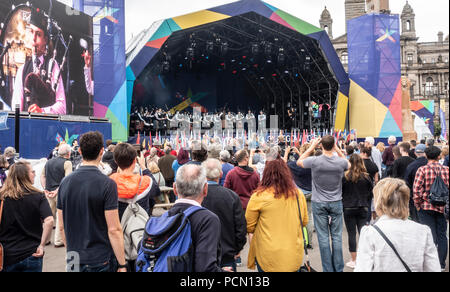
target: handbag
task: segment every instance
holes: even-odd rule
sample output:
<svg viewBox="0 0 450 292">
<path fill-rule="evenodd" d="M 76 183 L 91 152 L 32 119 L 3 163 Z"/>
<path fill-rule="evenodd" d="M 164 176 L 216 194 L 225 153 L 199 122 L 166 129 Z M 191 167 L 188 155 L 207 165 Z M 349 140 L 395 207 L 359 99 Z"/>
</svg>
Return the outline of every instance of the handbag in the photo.
<svg viewBox="0 0 450 292">
<path fill-rule="evenodd" d="M 298 194 L 297 197 L 297 204 L 299 212 L 299 216 L 300 220 L 302 233 L 304 244 L 304 248 L 306 260 L 304 265 L 300 268 L 299 272 L 316 272 L 316 270 L 315 270 L 311 267 L 308 253 L 307 249 L 306 236 L 305 238 L 304 226 L 303 224 L 301 211 L 299 201 Z"/>
<path fill-rule="evenodd" d="M 377 232 L 381 235 L 386 242 L 393 250 L 396 255 L 403 265 L 407 271 L 408 272 L 412 272 L 408 265 L 405 263 L 397 251 L 392 243 L 387 237 L 381 230 L 378 226 L 374 225 L 373 226 Z"/>
<path fill-rule="evenodd" d="M 4 256 L 4 250 L 2 245 L 0 242 L 0 272 L 4 271 L 3 270 Z M 0 225 L 1 227 L 2 216 L 3 210 L 4 200 L 2 200 L 0 206 Z"/>
</svg>

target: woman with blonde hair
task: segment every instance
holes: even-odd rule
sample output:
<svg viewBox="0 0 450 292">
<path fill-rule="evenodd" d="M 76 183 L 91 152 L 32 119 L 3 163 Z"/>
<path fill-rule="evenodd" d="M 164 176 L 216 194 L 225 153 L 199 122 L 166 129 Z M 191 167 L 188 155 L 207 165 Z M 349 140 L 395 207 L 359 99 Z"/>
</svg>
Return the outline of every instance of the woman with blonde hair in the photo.
<svg viewBox="0 0 450 292">
<path fill-rule="evenodd" d="M 148 164 L 148 168 L 152 174 L 155 180 L 154 180 L 158 185 L 159 187 L 164 186 L 166 186 L 166 183 L 164 178 L 161 172 L 160 173 L 160 169 L 156 163 L 152 161 Z"/>
<path fill-rule="evenodd" d="M 342 194 L 343 196 L 344 220 L 348 234 L 349 248 L 352 260 L 346 264 L 350 268 L 355 268 L 357 253 L 356 233 L 361 234 L 361 230 L 366 224 L 371 205 L 372 197 L 373 183 L 366 169 L 363 159 L 357 154 L 353 154 L 349 161 L 351 165 L 350 169 L 345 174 L 343 180 Z"/>
<path fill-rule="evenodd" d="M 35 174 L 29 162 L 20 161 L 11 166 L 8 177 L 0 191 L 1 209 L 3 209 L 0 219 L 0 240 L 4 249 L 4 272 L 42 272 L 44 252 L 44 246 L 52 231 L 54 219 L 48 201 L 43 193 L 33 186 Z"/>
<path fill-rule="evenodd" d="M 376 147 L 380 152 L 382 155 L 383 153 L 384 152 L 386 148 L 384 143 L 383 142 L 379 142 L 376 146 Z"/>
<path fill-rule="evenodd" d="M 373 191 L 375 207 L 377 214 L 380 218 L 374 226 L 368 226 L 363 228 L 361 233 L 357 256 L 355 272 L 403 272 L 407 271 L 420 272 L 440 272 L 441 268 L 436 247 L 429 227 L 408 220 L 409 214 L 409 204 L 410 190 L 404 181 L 399 179 L 388 178 L 379 182 Z"/>
<path fill-rule="evenodd" d="M 295 186 L 292 176 L 286 164 L 282 159 L 278 159 L 267 162 L 262 181 L 251 197 L 246 210 L 247 230 L 251 238 L 248 259 L 248 269 L 255 269 L 255 265 L 259 272 L 297 272 L 303 263 L 304 251 L 304 242 L 302 232 L 302 225 L 300 219 L 300 214 L 304 227 L 308 222 L 307 207 L 305 198 L 301 191 Z"/>
</svg>

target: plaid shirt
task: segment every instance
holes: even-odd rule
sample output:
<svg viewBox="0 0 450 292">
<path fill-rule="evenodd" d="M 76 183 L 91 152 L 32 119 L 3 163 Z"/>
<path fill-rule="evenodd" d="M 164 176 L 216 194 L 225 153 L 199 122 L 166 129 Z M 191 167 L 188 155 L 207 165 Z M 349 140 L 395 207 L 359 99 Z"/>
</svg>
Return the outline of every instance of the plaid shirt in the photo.
<svg viewBox="0 0 450 292">
<path fill-rule="evenodd" d="M 432 184 L 440 171 L 441 177 L 446 185 L 449 186 L 449 168 L 441 165 L 436 162 L 430 162 L 429 164 L 420 168 L 417 172 L 414 183 L 413 192 L 413 198 L 415 206 L 418 209 L 435 211 L 440 213 L 444 213 L 445 206 L 440 207 L 438 206 L 434 206 L 430 203 L 428 198 Z"/>
</svg>

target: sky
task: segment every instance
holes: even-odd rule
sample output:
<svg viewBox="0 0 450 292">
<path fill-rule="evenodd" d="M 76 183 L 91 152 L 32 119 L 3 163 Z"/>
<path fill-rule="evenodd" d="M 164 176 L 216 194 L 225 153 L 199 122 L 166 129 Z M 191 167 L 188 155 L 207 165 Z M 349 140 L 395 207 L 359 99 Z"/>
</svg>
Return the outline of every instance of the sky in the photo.
<svg viewBox="0 0 450 292">
<path fill-rule="evenodd" d="M 151 26 L 153 22 L 160 20 L 174 17 L 221 5 L 230 3 L 236 1 L 228 0 L 156 0 L 125 0 L 126 20 L 126 35 L 127 43 L 136 35 L 143 30 Z M 266 0 L 265 2 L 270 4 L 318 27 L 320 16 L 325 6 L 330 12 L 333 19 L 333 35 L 335 38 L 345 33 L 345 11 L 344 0 Z M 437 35 L 439 31 L 444 32 L 444 37 L 448 35 L 449 31 L 449 0 L 408 0 L 416 15 L 416 29 L 419 42 L 428 42 L 437 41 Z M 392 13 L 400 15 L 407 0 L 390 0 L 390 6 Z"/>
</svg>

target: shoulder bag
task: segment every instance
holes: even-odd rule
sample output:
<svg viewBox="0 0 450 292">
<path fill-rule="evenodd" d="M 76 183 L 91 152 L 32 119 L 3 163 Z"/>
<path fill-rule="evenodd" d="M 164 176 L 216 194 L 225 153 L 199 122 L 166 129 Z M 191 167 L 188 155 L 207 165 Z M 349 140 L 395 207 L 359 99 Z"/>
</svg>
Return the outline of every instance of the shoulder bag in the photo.
<svg viewBox="0 0 450 292">
<path fill-rule="evenodd" d="M 302 219 L 302 215 L 300 207 L 298 195 L 297 196 L 297 204 L 299 212 L 299 216 L 300 220 L 302 233 L 304 244 L 304 248 L 306 260 L 304 265 L 300 268 L 299 272 L 316 272 L 311 266 L 310 264 L 309 257 L 307 249 L 307 245 L 305 235 L 303 223 Z"/>
<path fill-rule="evenodd" d="M 2 245 L 0 242 L 0 272 L 4 271 L 3 270 L 4 256 L 4 250 Z M 4 200 L 1 200 L 0 209 L 0 225 L 1 227 L 2 216 L 3 210 Z"/>
<path fill-rule="evenodd" d="M 405 263 L 390 240 L 387 237 L 381 230 L 378 226 L 374 225 L 373 226 L 377 232 L 381 235 L 386 242 L 393 250 L 396 255 L 403 265 L 407 271 L 408 272 L 412 272 L 408 265 Z"/>
</svg>

